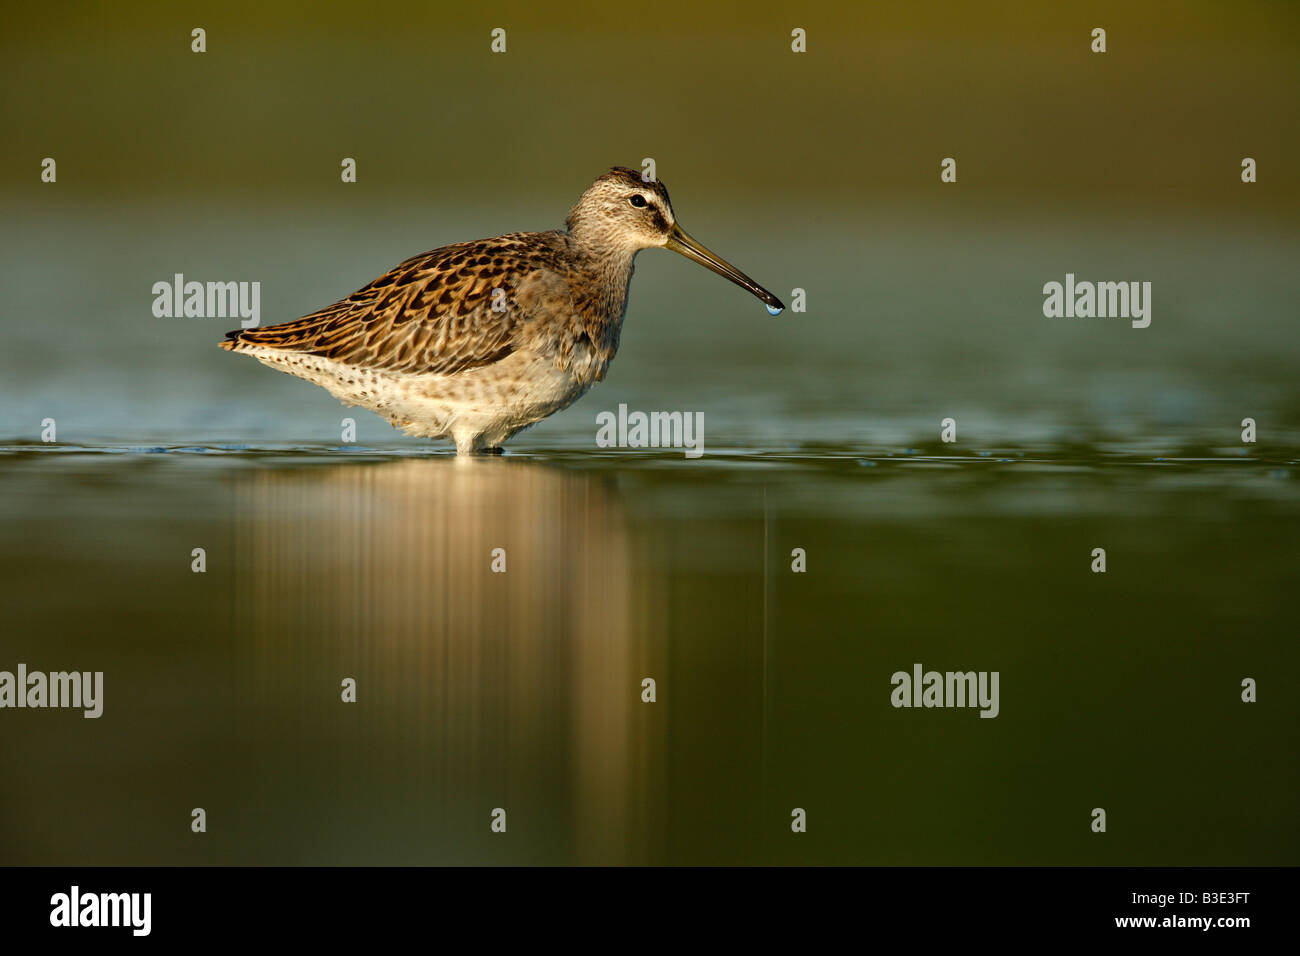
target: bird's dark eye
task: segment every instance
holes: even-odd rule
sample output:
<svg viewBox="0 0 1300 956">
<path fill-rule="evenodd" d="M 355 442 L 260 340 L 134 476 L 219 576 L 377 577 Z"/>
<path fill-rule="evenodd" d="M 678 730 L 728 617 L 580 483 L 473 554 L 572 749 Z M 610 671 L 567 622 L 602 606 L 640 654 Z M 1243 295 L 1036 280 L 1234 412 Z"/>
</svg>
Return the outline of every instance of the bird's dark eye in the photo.
<svg viewBox="0 0 1300 956">
<path fill-rule="evenodd" d="M 640 208 L 645 207 L 647 204 L 645 197 L 639 194 L 635 194 L 629 198 L 629 202 L 635 207 Z"/>
</svg>

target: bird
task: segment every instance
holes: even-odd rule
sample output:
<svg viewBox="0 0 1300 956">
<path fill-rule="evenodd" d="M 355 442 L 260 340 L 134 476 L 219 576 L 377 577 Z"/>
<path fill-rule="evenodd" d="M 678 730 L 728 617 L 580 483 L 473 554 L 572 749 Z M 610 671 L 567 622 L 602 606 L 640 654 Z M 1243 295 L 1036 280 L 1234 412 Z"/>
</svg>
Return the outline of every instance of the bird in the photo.
<svg viewBox="0 0 1300 956">
<path fill-rule="evenodd" d="M 689 236 L 677 222 L 666 187 L 638 170 L 616 166 L 597 178 L 570 210 L 563 229 L 516 233 L 444 246 L 405 260 L 349 296 L 302 318 L 276 325 L 232 330 L 219 345 L 325 388 L 346 405 L 368 408 L 411 436 L 454 440 L 457 455 L 501 454 L 503 444 L 518 432 L 571 405 L 604 377 L 618 349 L 636 254 L 647 248 L 667 248 L 723 276 L 760 299 L 774 316 L 785 308 L 779 298 Z"/>
</svg>

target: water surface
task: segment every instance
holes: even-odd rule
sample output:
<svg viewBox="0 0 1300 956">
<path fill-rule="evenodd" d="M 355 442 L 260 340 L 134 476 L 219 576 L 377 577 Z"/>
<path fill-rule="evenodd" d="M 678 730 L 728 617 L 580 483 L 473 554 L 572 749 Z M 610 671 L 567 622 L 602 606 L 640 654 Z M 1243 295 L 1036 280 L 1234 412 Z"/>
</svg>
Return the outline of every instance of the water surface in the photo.
<svg viewBox="0 0 1300 956">
<path fill-rule="evenodd" d="M 1297 709 L 1294 628 L 1295 457 L 1233 456 L 1210 449 L 999 448 L 944 455 L 942 447 L 740 450 L 690 462 L 672 453 L 531 452 L 468 462 L 394 446 L 10 446 L 0 452 L 0 586 L 6 611 L 3 666 L 104 671 L 105 716 L 26 710 L 5 713 L 4 760 L 23 785 L 4 788 L 0 854 L 10 863 L 1040 863 L 1255 864 L 1294 862 Z M 1000 714 L 890 707 L 891 674 L 920 662 L 928 669 L 1000 671 Z M 207 809 L 209 833 L 189 833 L 190 809 Z M 1095 806 L 1110 815 L 1104 838 L 1087 828 Z M 1239 682 L 1257 679 L 1260 703 L 1242 704 Z M 808 833 L 789 832 L 792 809 L 808 811 Z M 358 681 L 358 703 L 340 702 L 342 678 Z M 507 834 L 490 833 L 490 812 L 507 809 Z M 206 549 L 207 573 L 191 572 L 192 548 Z M 1106 574 L 1088 570 L 1097 546 L 1107 550 Z M 641 701 L 643 678 L 657 681 L 657 702 Z M 507 572 L 491 572 L 495 548 L 505 548 Z M 807 554 L 807 572 L 791 572 L 793 549 Z"/>
</svg>

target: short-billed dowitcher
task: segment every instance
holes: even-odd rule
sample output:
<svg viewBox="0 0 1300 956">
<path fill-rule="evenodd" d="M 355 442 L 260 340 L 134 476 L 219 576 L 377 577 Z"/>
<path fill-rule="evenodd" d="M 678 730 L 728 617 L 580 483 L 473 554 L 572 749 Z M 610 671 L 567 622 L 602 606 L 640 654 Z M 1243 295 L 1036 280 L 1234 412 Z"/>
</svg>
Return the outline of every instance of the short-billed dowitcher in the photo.
<svg viewBox="0 0 1300 956">
<path fill-rule="evenodd" d="M 562 230 L 513 234 L 446 246 L 405 261 L 345 299 L 295 321 L 274 326 L 231 331 L 220 345 L 322 386 L 346 404 L 368 408 L 414 436 L 454 439 L 459 454 L 495 451 L 514 434 L 573 403 L 603 377 L 618 348 L 635 256 L 642 248 L 669 248 L 733 281 L 763 301 L 774 316 L 784 308 L 778 298 L 694 240 L 677 225 L 667 190 L 657 181 L 645 182 L 637 171 L 617 166 L 597 179 L 573 207 Z"/>
</svg>

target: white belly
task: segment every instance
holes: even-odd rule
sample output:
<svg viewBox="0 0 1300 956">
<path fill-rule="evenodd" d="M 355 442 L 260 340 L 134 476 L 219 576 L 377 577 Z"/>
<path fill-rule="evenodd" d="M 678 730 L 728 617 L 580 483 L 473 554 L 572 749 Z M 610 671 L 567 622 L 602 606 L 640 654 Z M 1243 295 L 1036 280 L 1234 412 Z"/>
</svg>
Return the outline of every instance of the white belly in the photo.
<svg viewBox="0 0 1300 956">
<path fill-rule="evenodd" d="M 344 403 L 369 408 L 413 436 L 453 439 L 462 453 L 498 446 L 517 432 L 570 405 L 583 395 L 604 369 L 596 360 L 578 360 L 565 370 L 558 367 L 553 357 L 520 350 L 493 364 L 448 375 L 399 373 L 351 366 L 310 354 L 248 346 L 241 348 L 265 364 L 324 387 Z"/>
</svg>

